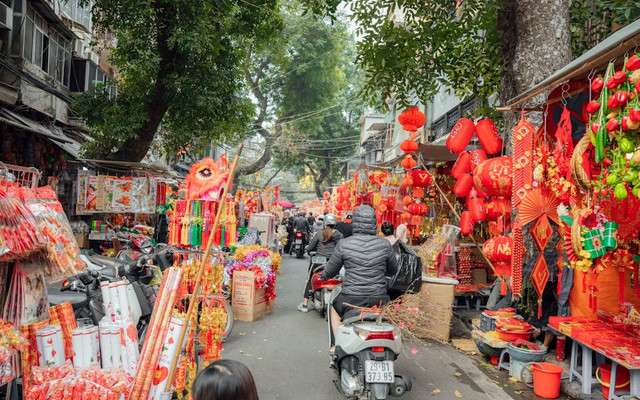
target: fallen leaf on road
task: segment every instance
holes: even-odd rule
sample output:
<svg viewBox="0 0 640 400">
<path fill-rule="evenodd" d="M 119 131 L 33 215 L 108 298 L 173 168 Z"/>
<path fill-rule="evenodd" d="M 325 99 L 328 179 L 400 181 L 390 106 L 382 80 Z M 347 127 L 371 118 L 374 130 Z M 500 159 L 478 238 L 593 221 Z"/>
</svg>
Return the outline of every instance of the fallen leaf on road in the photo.
<svg viewBox="0 0 640 400">
<path fill-rule="evenodd" d="M 463 397 L 461 393 L 460 392 L 456 390 L 454 393 L 457 398 L 461 398 Z"/>
<path fill-rule="evenodd" d="M 440 389 L 436 389 L 432 391 L 433 394 L 437 394 L 441 392 Z"/>
<path fill-rule="evenodd" d="M 267 339 L 262 340 L 265 342 L 266 342 L 269 340 Z"/>
<path fill-rule="evenodd" d="M 257 360 L 261 360 L 264 358 L 262 357 L 258 357 Z"/>
<path fill-rule="evenodd" d="M 514 377 L 510 377 L 509 380 L 509 382 L 514 383 L 518 382 L 518 379 Z"/>
<path fill-rule="evenodd" d="M 457 377 L 459 377 L 463 375 L 459 372 L 455 372 L 454 375 Z"/>
<path fill-rule="evenodd" d="M 514 391 L 515 394 L 519 395 L 523 393 L 522 391 Z"/>
<path fill-rule="evenodd" d="M 244 354 L 244 351 L 242 350 L 238 350 L 239 353 Z"/>
<path fill-rule="evenodd" d="M 242 332 L 238 334 L 240 335 L 238 336 L 242 336 L 246 335 L 246 332 Z"/>
</svg>

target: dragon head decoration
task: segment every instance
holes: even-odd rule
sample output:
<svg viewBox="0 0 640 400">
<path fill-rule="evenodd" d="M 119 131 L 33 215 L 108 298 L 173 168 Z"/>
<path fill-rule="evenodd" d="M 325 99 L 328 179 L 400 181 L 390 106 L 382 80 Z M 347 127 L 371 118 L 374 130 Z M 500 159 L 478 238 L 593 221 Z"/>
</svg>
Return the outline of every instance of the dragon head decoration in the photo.
<svg viewBox="0 0 640 400">
<path fill-rule="evenodd" d="M 187 188 L 187 198 L 191 200 L 196 200 L 219 201 L 221 197 L 225 185 L 229 178 L 229 169 L 221 169 L 221 164 L 215 161 L 211 158 L 207 157 L 191 166 L 189 173 L 186 177 L 185 181 Z"/>
</svg>

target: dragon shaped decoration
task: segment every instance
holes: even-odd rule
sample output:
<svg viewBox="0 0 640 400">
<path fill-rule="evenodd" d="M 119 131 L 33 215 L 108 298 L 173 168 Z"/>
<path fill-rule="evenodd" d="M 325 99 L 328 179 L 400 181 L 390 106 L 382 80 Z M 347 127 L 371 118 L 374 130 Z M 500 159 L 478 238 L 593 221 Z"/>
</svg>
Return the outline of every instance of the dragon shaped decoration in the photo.
<svg viewBox="0 0 640 400">
<path fill-rule="evenodd" d="M 219 201 L 221 197 L 225 185 L 229 178 L 229 170 L 224 168 L 222 164 L 213 160 L 212 158 L 208 157 L 200 161 L 193 164 L 190 169 L 189 174 L 185 177 L 185 182 L 187 189 L 187 199 L 192 200 Z"/>
</svg>

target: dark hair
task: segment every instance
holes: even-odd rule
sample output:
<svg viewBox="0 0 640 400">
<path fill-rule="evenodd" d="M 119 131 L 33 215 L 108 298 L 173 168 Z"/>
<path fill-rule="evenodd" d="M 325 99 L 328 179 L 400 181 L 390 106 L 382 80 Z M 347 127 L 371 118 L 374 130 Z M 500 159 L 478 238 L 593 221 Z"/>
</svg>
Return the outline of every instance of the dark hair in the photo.
<svg viewBox="0 0 640 400">
<path fill-rule="evenodd" d="M 224 360 L 216 361 L 199 373 L 192 387 L 193 400 L 259 400 L 257 391 L 253 377 L 248 368 L 240 362 L 232 360 Z"/>
<path fill-rule="evenodd" d="M 383 235 L 386 236 L 390 236 L 394 234 L 394 226 L 388 221 L 386 221 L 382 223 L 381 228 L 380 228 Z"/>
<path fill-rule="evenodd" d="M 333 226 L 329 225 L 327 225 L 323 231 L 323 243 L 327 243 L 331 241 L 332 240 L 334 231 Z"/>
</svg>

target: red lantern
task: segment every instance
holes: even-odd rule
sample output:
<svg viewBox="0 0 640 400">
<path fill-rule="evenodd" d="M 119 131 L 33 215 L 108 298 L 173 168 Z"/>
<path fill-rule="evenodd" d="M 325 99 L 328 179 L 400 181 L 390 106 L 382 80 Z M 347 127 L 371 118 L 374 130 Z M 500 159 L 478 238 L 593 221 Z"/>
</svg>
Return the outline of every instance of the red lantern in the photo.
<svg viewBox="0 0 640 400">
<path fill-rule="evenodd" d="M 398 116 L 398 121 L 402 126 L 404 130 L 411 132 L 415 132 L 425 124 L 426 118 L 424 114 L 416 107 L 411 107 L 405 111 Z"/>
<path fill-rule="evenodd" d="M 503 197 L 510 197 L 512 189 L 512 157 L 504 156 L 486 160 L 480 163 L 473 172 L 473 176 L 475 187 L 490 196 Z"/>
<path fill-rule="evenodd" d="M 463 151 L 459 156 L 451 171 L 451 175 L 456 179 L 459 179 L 462 174 L 471 172 L 471 156 L 469 152 Z"/>
<path fill-rule="evenodd" d="M 417 164 L 413 157 L 409 155 L 408 155 L 402 160 L 401 164 L 406 170 L 410 170 L 414 168 Z"/>
<path fill-rule="evenodd" d="M 465 150 L 471 140 L 475 130 L 475 125 L 473 121 L 467 118 L 463 118 L 458 120 L 452 129 L 446 141 L 446 147 L 452 152 L 458 154 Z"/>
<path fill-rule="evenodd" d="M 470 235 L 473 231 L 474 223 L 473 219 L 472 219 L 469 211 L 463 211 L 460 218 L 460 222 L 459 226 L 463 235 Z"/>
<path fill-rule="evenodd" d="M 401 214 L 401 217 L 404 223 L 408 223 L 411 218 L 411 214 L 407 212 Z"/>
<path fill-rule="evenodd" d="M 335 207 L 337 211 L 341 211 L 343 210 L 343 206 L 342 203 L 337 203 L 335 206 Z"/>
<path fill-rule="evenodd" d="M 409 174 L 407 174 L 403 180 L 402 183 L 403 186 L 408 187 L 412 186 L 413 184 L 413 180 Z"/>
<path fill-rule="evenodd" d="M 413 181 L 412 186 L 421 187 L 427 187 L 431 184 L 432 176 L 428 171 L 424 170 L 413 170 L 408 173 L 412 180 Z"/>
<path fill-rule="evenodd" d="M 476 131 L 478 139 L 481 145 L 486 152 L 486 153 L 491 155 L 498 153 L 502 150 L 503 142 L 500 133 L 494 123 L 491 119 L 483 119 L 478 122 L 476 126 Z"/>
<path fill-rule="evenodd" d="M 484 199 L 485 198 L 489 196 L 484 192 L 483 191 L 478 189 L 474 183 L 474 185 L 471 192 L 473 193 L 473 196 L 471 197 L 476 197 Z"/>
<path fill-rule="evenodd" d="M 509 216 L 511 212 L 511 202 L 509 198 L 499 197 L 492 197 L 487 201 L 485 205 L 486 219 L 490 221 L 497 221 L 500 217 L 505 216 Z"/>
<path fill-rule="evenodd" d="M 484 150 L 480 149 L 475 149 L 477 150 L 472 151 L 470 155 L 470 158 L 471 168 L 474 169 L 483 161 L 487 160 L 487 155 Z"/>
<path fill-rule="evenodd" d="M 403 199 L 403 203 L 406 207 L 407 206 L 413 202 L 413 199 L 409 196 L 405 196 Z"/>
<path fill-rule="evenodd" d="M 400 148 L 405 154 L 409 154 L 414 152 L 418 149 L 418 145 L 416 141 L 412 139 L 408 139 L 406 140 L 405 140 L 401 143 Z"/>
<path fill-rule="evenodd" d="M 469 200 L 469 211 L 472 219 L 476 222 L 480 222 L 485 220 L 486 216 L 484 208 L 484 201 L 479 198 L 473 198 Z"/>
<path fill-rule="evenodd" d="M 412 196 L 415 198 L 423 198 L 424 196 L 424 189 L 421 187 L 417 187 L 413 189 Z"/>
<path fill-rule="evenodd" d="M 323 194 L 323 196 L 325 199 L 329 199 L 330 195 L 331 194 L 327 191 L 326 190 Z"/>
<path fill-rule="evenodd" d="M 337 190 L 337 193 L 341 194 L 345 192 L 347 188 L 346 185 L 341 185 L 339 186 L 338 186 L 336 190 Z"/>
<path fill-rule="evenodd" d="M 513 240 L 511 237 L 501 236 L 491 238 L 486 241 L 483 246 L 483 250 L 488 259 L 493 262 L 496 269 L 496 275 L 506 277 L 511 275 L 511 260 L 513 245 Z"/>
<path fill-rule="evenodd" d="M 411 215 L 421 216 L 425 215 L 428 211 L 428 207 L 426 204 L 420 203 L 412 203 L 408 208 L 409 213 L 413 214 Z"/>
<path fill-rule="evenodd" d="M 452 191 L 457 195 L 455 196 L 463 197 L 467 196 L 471 189 L 473 184 L 473 178 L 468 174 L 463 174 L 456 183 Z"/>
</svg>

